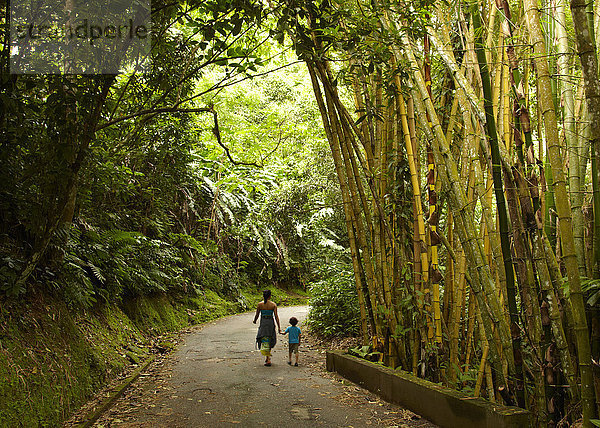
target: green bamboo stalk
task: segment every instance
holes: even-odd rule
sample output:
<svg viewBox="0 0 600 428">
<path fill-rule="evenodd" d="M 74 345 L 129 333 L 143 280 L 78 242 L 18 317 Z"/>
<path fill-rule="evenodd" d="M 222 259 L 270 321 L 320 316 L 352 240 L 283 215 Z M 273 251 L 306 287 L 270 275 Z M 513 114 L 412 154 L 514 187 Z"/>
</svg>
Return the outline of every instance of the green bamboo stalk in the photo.
<svg viewBox="0 0 600 428">
<path fill-rule="evenodd" d="M 561 79 L 560 84 L 564 108 L 563 115 L 564 131 L 568 156 L 569 190 L 570 192 L 576 255 L 578 260 L 580 276 L 586 276 L 584 232 L 585 227 L 582 210 L 583 200 L 583 194 L 581 168 L 579 140 L 576 135 L 575 124 L 575 108 L 572 84 L 566 79 Z M 570 64 L 570 57 L 573 53 L 570 47 L 567 32 L 567 24 L 565 10 L 566 0 L 557 0 L 556 9 L 556 17 L 557 25 L 555 26 L 557 38 L 558 52 L 557 62 L 559 74 L 563 76 L 571 75 Z"/>
<path fill-rule="evenodd" d="M 533 254 L 543 299 L 548 303 L 550 317 L 553 336 L 558 350 L 564 375 L 570 387 L 568 392 L 572 396 L 574 400 L 578 400 L 579 392 L 575 377 L 575 366 L 569 348 L 560 313 L 558 296 L 553 288 L 544 249 L 541 225 L 540 223 L 536 232 L 532 234 L 533 246 Z"/>
<path fill-rule="evenodd" d="M 549 70 L 546 58 L 547 52 L 541 26 L 537 2 L 533 0 L 525 0 L 526 18 L 535 56 L 534 60 L 537 70 L 538 101 L 543 117 L 548 147 L 548 153 L 553 175 L 553 185 L 556 196 L 556 205 L 559 218 L 560 234 L 564 261 L 569 282 L 570 298 L 573 307 L 574 325 L 577 346 L 582 387 L 582 403 L 584 422 L 584 428 L 592 427 L 590 420 L 595 417 L 596 413 L 593 382 L 593 375 L 591 365 L 591 351 L 585 314 L 585 305 L 581 288 L 577 258 L 575 254 L 571 212 L 565 181 L 555 112 L 552 97 Z M 577 18 L 582 18 L 578 14 L 584 11 L 584 1 L 575 0 L 571 4 L 576 31 L 581 22 L 576 24 Z M 582 35 L 577 35 L 579 46 Z M 594 77 L 598 86 L 597 72 Z M 587 19 L 582 21 L 587 25 Z M 587 35 L 589 39 L 589 30 Z"/>
<path fill-rule="evenodd" d="M 595 277 L 600 278 L 600 173 L 599 169 L 600 157 L 600 130 L 598 125 L 600 121 L 600 83 L 598 73 L 598 60 L 595 47 L 595 43 L 593 19 L 593 3 L 582 0 L 571 0 L 570 4 L 575 32 L 577 49 L 582 67 L 583 86 L 588 109 L 592 125 L 591 133 L 592 161 L 592 185 L 593 193 L 592 197 L 594 213 L 594 253 L 595 266 L 592 271 Z"/>
<path fill-rule="evenodd" d="M 362 229 L 362 220 L 356 217 L 354 208 L 350 196 L 350 192 L 348 188 L 348 181 L 342 165 L 342 161 L 337 140 L 337 134 L 333 132 L 329 114 L 324 102 L 315 71 L 312 65 L 307 62 L 307 66 L 310 75 L 314 93 L 322 118 L 325 131 L 329 142 L 336 171 L 341 190 L 347 228 L 349 236 L 358 236 L 358 246 L 362 251 L 366 269 L 365 275 L 369 289 L 370 306 L 373 310 L 371 316 L 375 335 L 381 335 L 381 329 L 376 317 L 376 309 L 377 305 L 375 297 L 375 288 L 372 284 L 374 277 L 370 261 L 370 257 L 364 241 L 364 232 Z M 358 258 L 359 251 L 357 247 L 356 251 Z"/>
<path fill-rule="evenodd" d="M 475 32 L 475 48 L 478 60 L 483 89 L 487 134 L 491 151 L 492 173 L 500 233 L 500 240 L 506 278 L 506 293 L 511 324 L 510 328 L 515 365 L 516 395 L 519 407 L 525 407 L 525 400 L 523 378 L 523 370 L 521 354 L 521 340 L 519 322 L 519 314 L 516 302 L 516 289 L 509 235 L 509 224 L 502 180 L 501 162 L 493 106 L 492 93 L 489 73 L 483 43 L 482 34 L 483 30 L 481 23 L 478 2 L 473 2 L 472 15 Z"/>
</svg>

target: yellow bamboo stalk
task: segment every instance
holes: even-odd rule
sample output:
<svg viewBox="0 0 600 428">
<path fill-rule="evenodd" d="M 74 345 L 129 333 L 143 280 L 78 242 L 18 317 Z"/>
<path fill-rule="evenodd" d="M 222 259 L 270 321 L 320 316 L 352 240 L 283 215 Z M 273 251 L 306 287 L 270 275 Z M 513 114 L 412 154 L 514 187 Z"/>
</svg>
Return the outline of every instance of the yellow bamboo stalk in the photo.
<svg viewBox="0 0 600 428">
<path fill-rule="evenodd" d="M 482 355 L 479 367 L 478 373 L 473 395 L 477 398 L 479 397 L 482 384 L 485 373 L 485 366 L 486 366 L 489 349 L 489 343 L 484 343 Z"/>
<path fill-rule="evenodd" d="M 448 126 L 446 132 L 446 138 L 450 144 L 452 143 L 454 132 L 454 127 L 459 127 L 462 125 L 455 119 L 457 118 L 458 102 L 458 98 L 454 97 L 449 118 Z M 460 67 L 464 67 L 464 63 L 463 65 Z"/>
<path fill-rule="evenodd" d="M 459 365 L 459 344 L 460 322 L 461 315 L 464 311 L 463 301 L 466 265 L 466 259 L 464 251 L 461 251 L 459 255 L 458 270 L 457 274 L 458 282 L 455 289 L 451 323 L 450 342 L 450 381 L 451 385 L 454 385 L 457 376 L 457 372 Z"/>
<path fill-rule="evenodd" d="M 423 282 L 428 281 L 428 275 L 427 266 L 429 266 L 426 248 L 426 237 L 421 198 L 421 191 L 416 166 L 416 156 L 413 152 L 413 146 L 411 141 L 407 115 L 406 106 L 402 93 L 399 91 L 397 96 L 398 100 L 399 113 L 404 136 L 404 140 L 411 177 L 411 181 L 416 210 L 415 214 L 418 224 L 418 230 L 419 240 L 421 244 L 420 258 L 423 269 Z M 423 305 L 422 298 L 416 298 L 421 309 Z M 396 76 L 397 84 L 400 85 L 400 79 Z"/>
<path fill-rule="evenodd" d="M 336 171 L 340 185 L 346 222 L 346 226 L 349 237 L 354 270 L 357 280 L 356 284 L 361 308 L 361 332 L 364 340 L 367 340 L 366 323 L 366 316 L 364 300 L 364 295 L 362 289 L 362 270 L 360 266 L 360 258 L 359 251 L 354 230 L 357 222 L 350 199 L 350 195 L 348 190 L 347 179 L 342 168 L 339 153 L 335 148 L 335 137 L 331 131 L 329 124 L 329 118 L 327 110 L 324 104 L 320 90 L 314 70 L 309 65 L 308 67 L 316 98 L 333 155 Z M 370 278 L 366 278 L 367 284 Z"/>
<path fill-rule="evenodd" d="M 494 81 L 492 91 L 493 110 L 494 118 L 498 118 L 498 116 L 500 109 L 501 94 L 502 74 L 502 63 L 500 63 L 499 66 L 493 67 L 494 71 Z M 493 8 L 495 11 L 496 9 L 494 6 Z"/>
<path fill-rule="evenodd" d="M 471 293 L 468 293 L 468 318 L 467 331 L 465 341 L 465 346 L 466 350 L 464 363 L 465 371 L 469 369 L 473 346 L 472 345 L 474 337 L 475 321 L 476 317 L 475 314 L 475 306 L 476 302 Z"/>
<path fill-rule="evenodd" d="M 486 376 L 486 385 L 488 393 L 488 399 L 493 402 L 495 399 L 493 379 L 491 373 L 491 368 L 488 364 L 484 364 L 484 368 Z M 484 351 L 487 347 L 488 353 L 490 349 L 489 342 L 481 327 L 483 322 L 482 318 L 481 313 L 477 304 L 475 302 L 475 311 L 477 315 L 477 319 L 479 326 L 480 336 L 482 344 Z M 487 355 L 486 360 L 487 362 Z"/>
<path fill-rule="evenodd" d="M 503 50 L 503 56 L 502 67 L 503 71 L 502 88 L 502 95 L 504 100 L 503 107 L 503 138 L 508 151 L 509 158 L 511 156 L 513 144 L 511 138 L 511 122 L 510 93 L 510 81 L 509 76 L 510 70 L 508 64 L 507 54 L 505 50 Z M 502 32 L 501 37 L 502 45 L 504 42 L 504 36 Z"/>
<path fill-rule="evenodd" d="M 452 257 L 448 257 L 446 270 L 444 294 L 443 311 L 444 320 L 447 326 L 449 326 L 450 314 L 450 307 L 453 303 L 454 285 L 454 262 Z M 451 248 L 454 244 L 453 225 L 453 220 L 452 213 L 449 209 L 447 220 L 447 227 L 448 241 Z"/>
<path fill-rule="evenodd" d="M 486 45 L 488 49 L 486 49 L 486 59 L 489 65 L 494 62 L 492 57 L 493 47 L 493 37 L 495 32 L 494 30 L 497 14 L 497 9 L 493 1 L 488 3 L 489 15 L 488 19 L 487 30 Z"/>
</svg>

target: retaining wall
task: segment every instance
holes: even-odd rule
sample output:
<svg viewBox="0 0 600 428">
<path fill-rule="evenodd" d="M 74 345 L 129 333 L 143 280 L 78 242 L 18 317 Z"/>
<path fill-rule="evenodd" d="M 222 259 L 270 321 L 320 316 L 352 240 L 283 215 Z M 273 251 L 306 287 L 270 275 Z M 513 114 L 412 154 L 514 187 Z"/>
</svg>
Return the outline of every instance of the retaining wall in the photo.
<svg viewBox="0 0 600 428">
<path fill-rule="evenodd" d="M 397 404 L 418 414 L 443 428 L 520 428 L 532 426 L 531 413 L 521 408 L 498 405 L 479 398 L 473 398 L 459 392 L 428 381 L 417 378 L 405 372 L 385 367 L 344 353 L 340 351 L 327 351 L 327 370 L 336 372 L 355 383 L 381 396 L 384 400 Z"/>
</svg>

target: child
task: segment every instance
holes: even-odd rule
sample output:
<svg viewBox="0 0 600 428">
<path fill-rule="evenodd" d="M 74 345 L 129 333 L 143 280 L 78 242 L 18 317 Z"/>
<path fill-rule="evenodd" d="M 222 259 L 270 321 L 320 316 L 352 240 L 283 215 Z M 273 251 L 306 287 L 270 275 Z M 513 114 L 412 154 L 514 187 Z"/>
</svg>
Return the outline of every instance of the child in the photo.
<svg viewBox="0 0 600 428">
<path fill-rule="evenodd" d="M 283 334 L 289 333 L 289 359 L 288 364 L 291 365 L 292 363 L 292 353 L 295 353 L 295 362 L 294 366 L 298 367 L 298 358 L 299 356 L 298 351 L 300 342 L 301 330 L 296 326 L 298 322 L 297 318 L 292 317 L 288 320 L 291 326 L 287 328 Z"/>
</svg>

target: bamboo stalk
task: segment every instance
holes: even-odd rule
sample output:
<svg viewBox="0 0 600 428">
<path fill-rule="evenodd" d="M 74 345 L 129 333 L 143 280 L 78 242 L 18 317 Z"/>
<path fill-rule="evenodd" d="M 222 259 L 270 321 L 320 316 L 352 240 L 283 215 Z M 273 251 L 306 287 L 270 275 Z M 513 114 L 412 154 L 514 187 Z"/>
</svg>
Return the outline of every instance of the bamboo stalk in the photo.
<svg viewBox="0 0 600 428">
<path fill-rule="evenodd" d="M 467 330 L 465 340 L 465 345 L 466 353 L 464 363 L 465 371 L 468 371 L 469 369 L 473 346 L 475 322 L 476 317 L 475 314 L 475 306 L 476 302 L 471 293 L 469 293 L 468 299 L 469 303 L 468 308 L 468 317 Z"/>
<path fill-rule="evenodd" d="M 588 13 L 588 4 L 582 0 L 571 0 L 570 7 L 572 14 L 577 50 L 582 68 L 583 85 L 589 116 L 593 125 L 591 129 L 591 145 L 592 151 L 591 155 L 592 199 L 594 218 L 593 252 L 595 264 L 593 272 L 595 278 L 600 278 L 600 147 L 600 127 L 596 125 L 600 122 L 600 84 L 598 76 L 599 69 L 595 43 L 593 20 Z M 591 2 L 589 6 L 594 7 Z"/>
<path fill-rule="evenodd" d="M 513 271 L 512 256 L 510 246 L 508 217 L 503 187 L 500 154 L 492 102 L 492 94 L 487 63 L 481 36 L 482 27 L 480 21 L 478 4 L 474 3 L 473 12 L 473 21 L 476 33 L 475 46 L 482 80 L 484 97 L 484 106 L 486 117 L 487 134 L 491 150 L 492 164 L 492 175 L 496 200 L 496 205 L 499 223 L 501 248 L 506 278 L 506 293 L 511 324 L 510 328 L 515 365 L 516 393 L 518 405 L 525 408 L 525 399 L 523 381 L 523 371 L 520 344 L 521 340 L 516 299 L 516 285 Z"/>
<path fill-rule="evenodd" d="M 586 276 L 584 233 L 584 225 L 582 209 L 583 199 L 583 190 L 581 184 L 580 148 L 575 128 L 575 111 L 573 90 L 571 84 L 565 77 L 571 75 L 570 66 L 570 57 L 573 53 L 570 47 L 567 32 L 567 24 L 565 10 L 566 0 L 556 0 L 556 7 L 555 18 L 557 22 L 556 28 L 558 49 L 558 55 L 557 62 L 559 74 L 564 78 L 560 80 L 561 94 L 563 105 L 563 114 L 564 132 L 568 157 L 569 188 L 572 207 L 575 248 L 579 266 L 580 276 Z"/>
<path fill-rule="evenodd" d="M 440 305 L 440 296 L 439 283 L 441 275 L 438 269 L 438 252 L 439 238 L 437 234 L 437 230 L 439 223 L 439 209 L 437 205 L 436 180 L 436 175 L 435 162 L 432 147 L 428 141 L 427 148 L 427 162 L 428 166 L 427 179 L 428 191 L 429 213 L 428 218 L 431 259 L 430 277 L 432 290 L 433 321 L 435 332 L 435 339 L 436 343 L 441 344 L 442 340 Z M 424 41 L 424 80 L 430 97 L 432 97 L 431 88 L 431 68 L 429 56 L 430 54 L 430 46 L 429 37 L 425 34 Z"/>
<path fill-rule="evenodd" d="M 485 342 L 483 349 L 482 356 L 480 361 L 478 373 L 474 390 L 473 395 L 476 398 L 478 398 L 480 394 L 480 391 L 485 373 L 485 368 L 489 351 L 489 344 Z"/>
<path fill-rule="evenodd" d="M 559 300 L 552 286 L 546 258 L 543 247 L 543 240 L 541 236 L 543 230 L 539 222 L 537 231 L 532 235 L 533 243 L 534 259 L 539 277 L 539 281 L 542 295 L 548 306 L 552 331 L 559 354 L 564 374 L 570 387 L 569 394 L 577 401 L 580 393 L 575 379 L 575 366 L 571 355 L 569 351 L 568 342 L 563 328 L 559 305 Z"/>
<path fill-rule="evenodd" d="M 460 252 L 458 266 L 458 282 L 455 289 L 455 299 L 453 303 L 453 308 L 451 321 L 450 340 L 450 359 L 449 363 L 450 371 L 450 382 L 453 386 L 456 381 L 457 373 L 459 369 L 459 344 L 460 322 L 461 314 L 464 312 L 463 299 L 465 283 L 466 258 L 464 252 Z"/>
<path fill-rule="evenodd" d="M 491 368 L 487 362 L 487 357 L 489 354 L 490 349 L 489 342 L 486 336 L 480 327 L 480 337 L 483 348 L 488 350 L 488 355 L 486 355 L 486 364 L 484 364 L 484 368 L 486 376 L 486 383 L 488 394 L 488 399 L 493 402 L 495 399 L 493 379 L 491 373 Z M 479 327 L 483 325 L 482 315 L 477 304 L 475 302 L 475 310 Z"/>
<path fill-rule="evenodd" d="M 361 334 L 363 343 L 368 342 L 368 335 L 366 322 L 365 297 L 363 290 L 362 277 L 362 270 L 360 266 L 360 260 L 353 223 L 357 223 L 353 215 L 345 176 L 342 171 L 339 156 L 334 156 L 334 162 L 341 190 L 347 230 L 349 237 L 350 246 L 356 285 L 359 301 L 361 321 Z M 334 153 L 333 143 L 334 139 L 329 124 L 329 120 L 315 74 L 310 65 L 307 64 L 311 78 L 315 95 L 322 117 L 324 127 L 333 152 Z M 372 322 L 374 330 L 375 328 L 374 318 Z"/>
<path fill-rule="evenodd" d="M 416 166 L 416 156 L 413 150 L 413 145 L 410 136 L 410 132 L 405 103 L 402 95 L 400 91 L 397 95 L 400 116 L 408 162 L 411 176 L 411 182 L 413 191 L 414 203 L 416 211 L 415 216 L 418 224 L 418 228 L 420 260 L 421 266 L 423 267 L 422 276 L 424 282 L 426 282 L 428 277 L 427 268 L 429 264 L 427 254 L 425 241 L 426 237 L 421 198 L 421 191 Z M 417 297 L 418 306 L 422 307 L 423 302 L 421 297 Z M 399 83 L 399 78 L 396 79 Z"/>
<path fill-rule="evenodd" d="M 535 61 L 538 74 L 538 101 L 540 105 L 544 121 L 546 136 L 548 143 L 548 153 L 552 167 L 553 177 L 553 185 L 556 196 L 556 205 L 560 222 L 560 234 L 564 261 L 569 281 L 570 297 L 573 307 L 575 333 L 578 352 L 579 364 L 582 386 L 582 403 L 585 428 L 591 427 L 590 419 L 594 418 L 596 413 L 591 362 L 591 351 L 585 314 L 585 306 L 582 295 L 577 258 L 575 254 L 571 212 L 564 176 L 562 159 L 553 102 L 548 65 L 545 59 L 546 49 L 540 23 L 539 13 L 536 3 L 532 0 L 525 0 L 527 23 L 532 41 L 535 55 Z M 579 6 L 585 3 L 573 1 L 571 5 L 576 30 L 581 23 L 576 23 L 582 10 Z M 597 70 L 593 78 L 597 82 Z M 577 34 L 579 43 L 579 38 L 582 34 Z"/>
<path fill-rule="evenodd" d="M 525 316 L 532 357 L 532 370 L 534 381 L 534 397 L 538 407 L 537 418 L 537 423 L 541 426 L 547 423 L 544 410 L 546 402 L 543 373 L 539 365 L 543 358 L 543 354 L 540 350 L 540 346 L 542 334 L 542 326 L 540 322 L 540 309 L 536 289 L 532 261 L 532 257 L 525 233 L 523 222 L 523 217 L 527 218 L 529 216 L 533 217 L 533 210 L 527 187 L 521 186 L 521 199 L 517 194 L 517 187 L 512 177 L 511 171 L 504 171 L 505 186 L 507 190 L 506 195 L 513 228 L 513 241 L 516 265 L 516 271 L 521 287 L 521 304 Z M 516 169 L 514 172 L 518 179 L 523 180 L 519 173 Z M 519 210 L 519 199 L 521 203 L 521 210 Z M 525 212 L 522 217 L 521 212 Z"/>
<path fill-rule="evenodd" d="M 440 145 L 434 145 L 434 154 L 445 162 L 446 167 L 443 171 L 454 178 L 442 175 L 451 191 L 449 193 L 455 212 L 461 214 L 455 219 L 462 246 L 467 251 L 467 260 L 473 264 L 472 272 L 476 275 L 470 283 L 479 303 L 486 309 L 486 316 L 482 317 L 486 333 L 491 335 L 493 325 L 498 325 L 502 331 L 500 338 L 498 350 L 492 347 L 490 354 L 493 361 L 500 363 L 500 349 L 510 349 L 510 340 L 508 336 L 506 323 L 501 314 L 500 306 L 497 295 L 494 291 L 493 281 L 490 275 L 489 268 L 482 255 L 483 251 L 475 231 L 473 218 L 468 216 L 465 209 L 468 205 L 464 191 L 460 186 L 456 169 L 456 165 L 450 154 L 444 138 L 438 133 L 435 140 Z M 424 100 L 430 102 L 419 75 L 416 73 L 418 86 L 421 90 L 420 94 Z M 504 357 L 510 367 L 514 367 L 511 351 Z M 424 109 L 419 99 L 419 113 L 425 121 L 424 115 L 420 109 Z M 502 383 L 504 383 L 504 371 L 498 371 Z M 414 57 L 408 48 L 409 58 L 414 64 Z M 424 128 L 427 138 L 433 138 L 433 134 L 428 135 L 428 128 Z M 434 123 L 434 130 L 439 129 L 439 124 Z"/>
<path fill-rule="evenodd" d="M 454 295 L 455 291 L 454 282 L 454 262 L 452 257 L 448 255 L 446 266 L 446 268 L 443 308 L 443 318 L 446 325 L 450 326 L 450 306 L 452 306 L 455 299 Z M 447 226 L 446 227 L 448 235 L 449 246 L 452 247 L 454 243 L 453 230 L 453 223 L 452 212 L 448 209 L 447 222 L 446 220 Z M 447 337 L 451 337 L 449 333 Z"/>
</svg>

